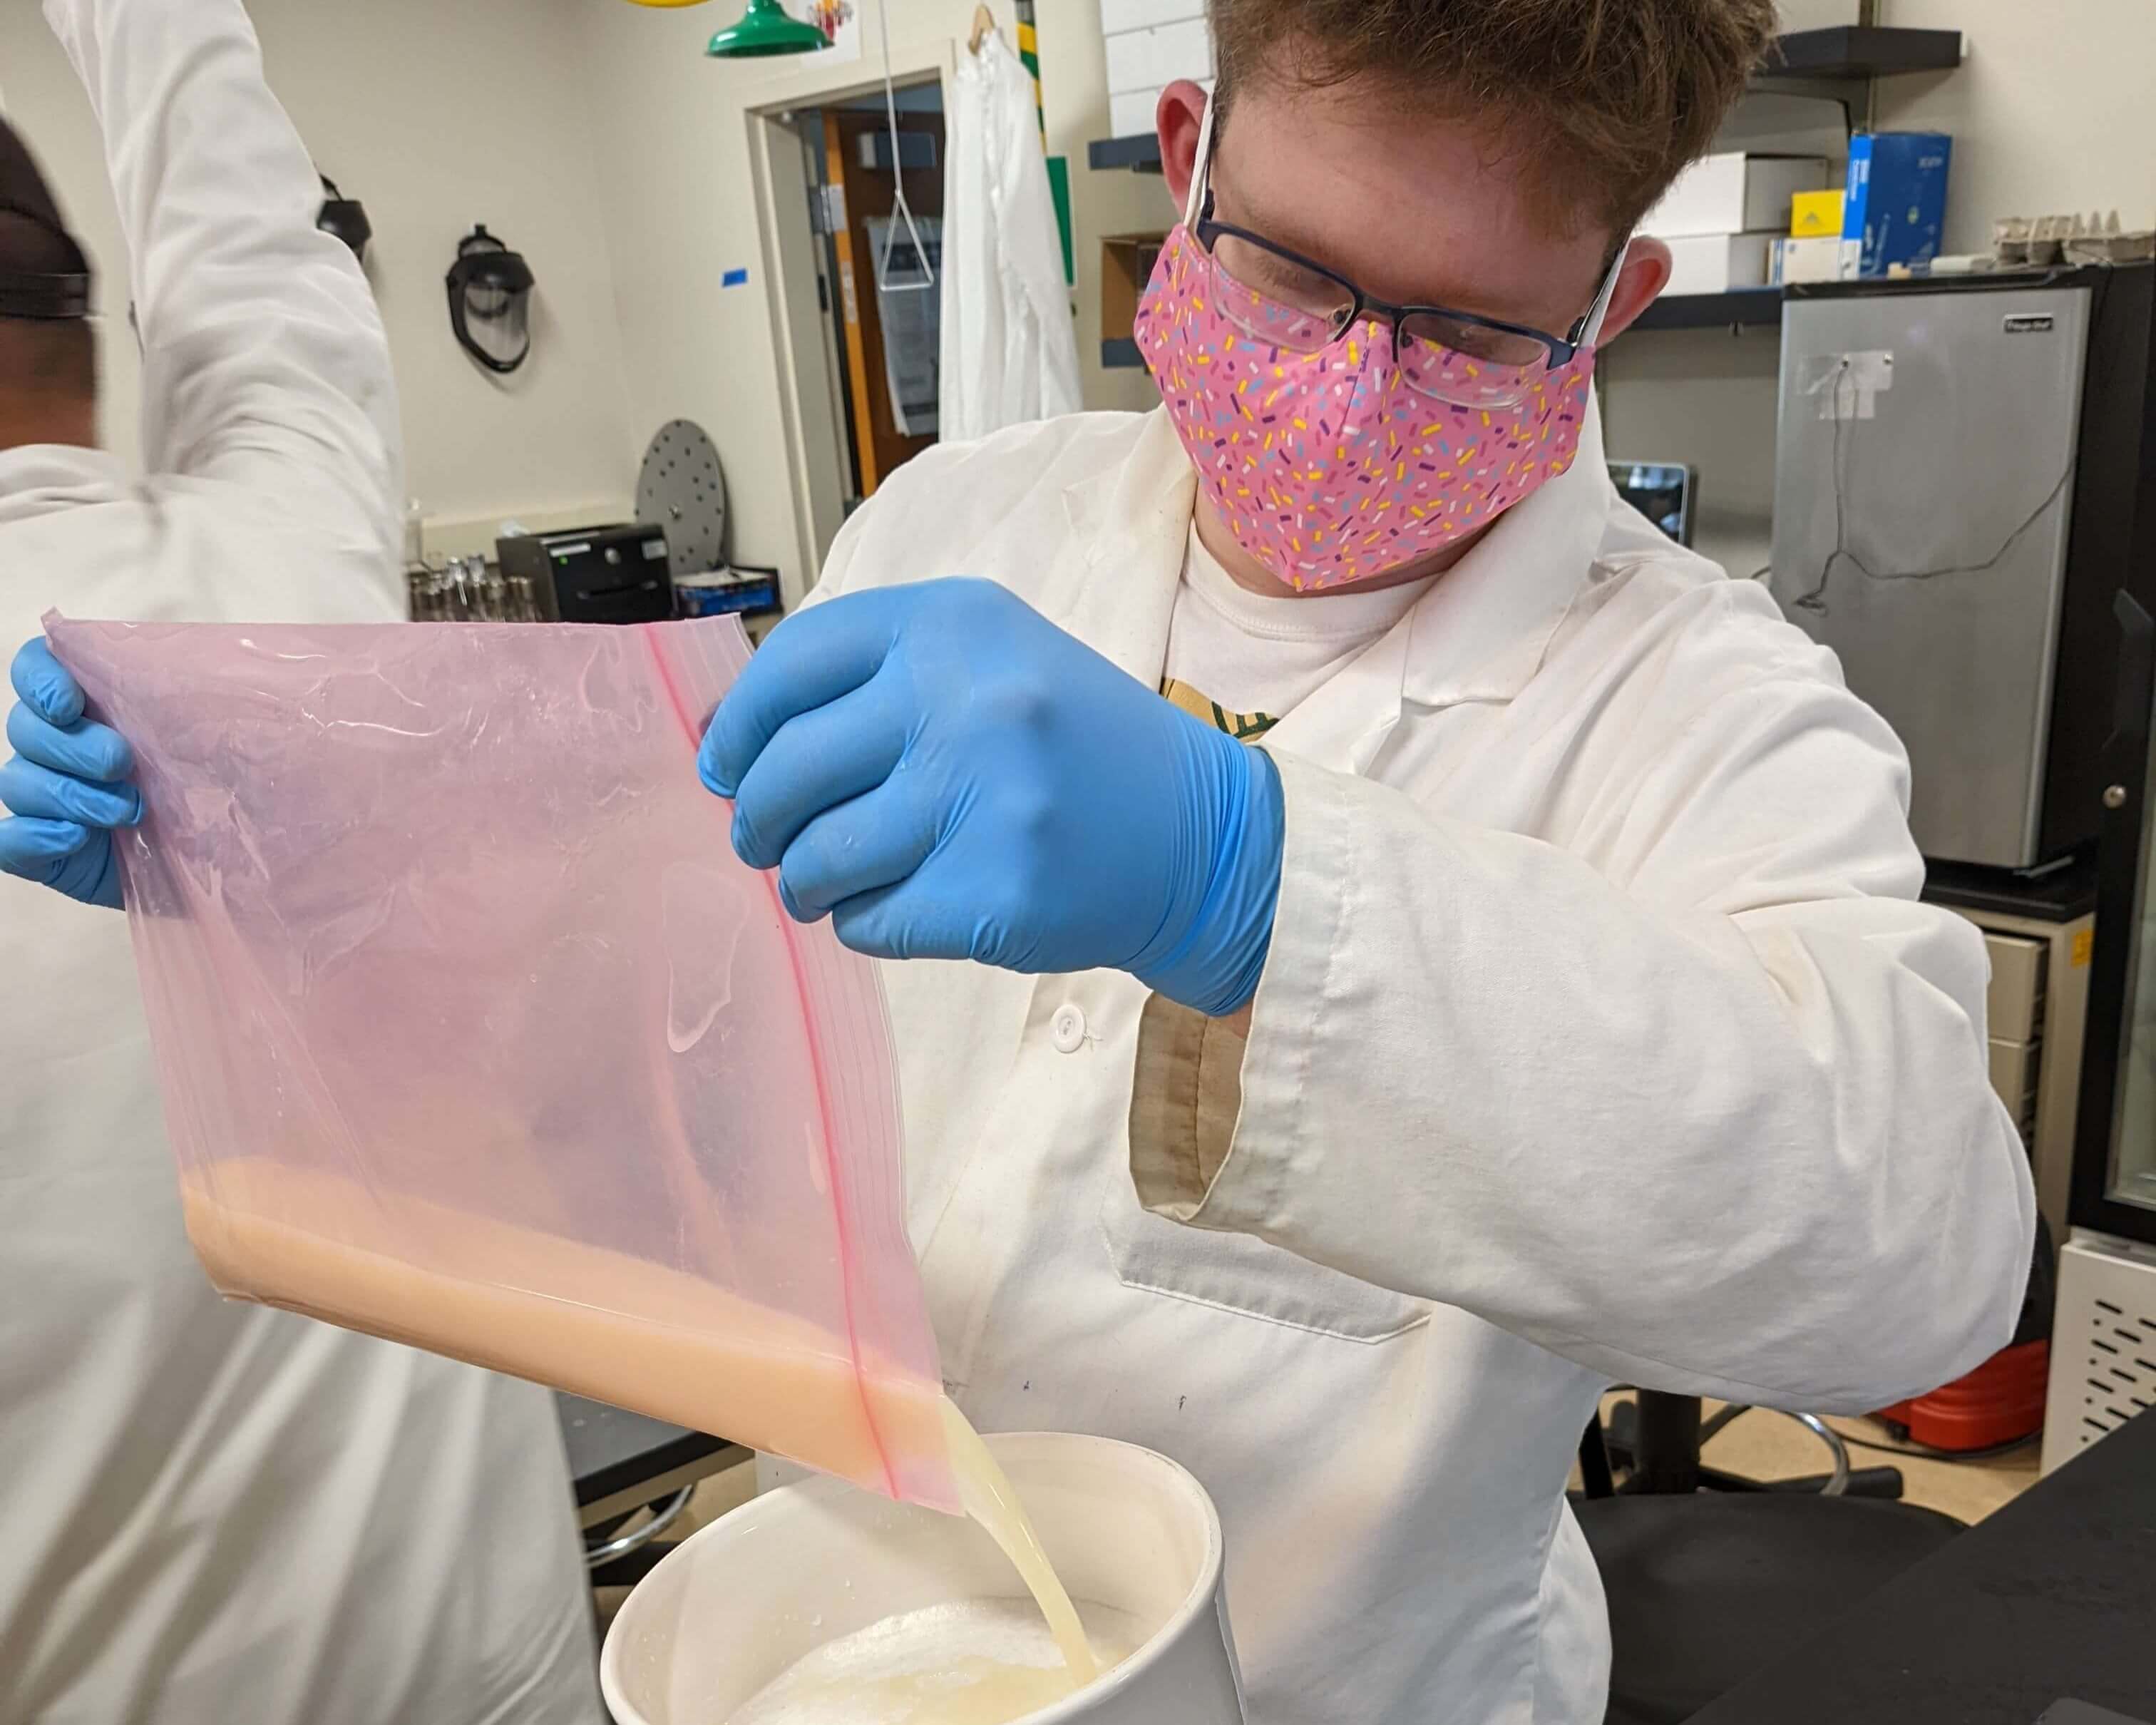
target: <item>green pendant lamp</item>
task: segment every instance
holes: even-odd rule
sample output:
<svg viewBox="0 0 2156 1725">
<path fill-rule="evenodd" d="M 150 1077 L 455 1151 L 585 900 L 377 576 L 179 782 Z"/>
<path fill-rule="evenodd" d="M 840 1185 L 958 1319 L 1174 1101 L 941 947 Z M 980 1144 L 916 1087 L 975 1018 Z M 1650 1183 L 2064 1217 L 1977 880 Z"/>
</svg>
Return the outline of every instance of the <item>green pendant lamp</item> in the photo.
<svg viewBox="0 0 2156 1725">
<path fill-rule="evenodd" d="M 747 9 L 739 22 L 716 33 L 711 39 L 706 52 L 711 57 L 748 58 L 814 52 L 829 46 L 822 31 L 788 14 L 778 0 L 747 0 Z"/>
</svg>

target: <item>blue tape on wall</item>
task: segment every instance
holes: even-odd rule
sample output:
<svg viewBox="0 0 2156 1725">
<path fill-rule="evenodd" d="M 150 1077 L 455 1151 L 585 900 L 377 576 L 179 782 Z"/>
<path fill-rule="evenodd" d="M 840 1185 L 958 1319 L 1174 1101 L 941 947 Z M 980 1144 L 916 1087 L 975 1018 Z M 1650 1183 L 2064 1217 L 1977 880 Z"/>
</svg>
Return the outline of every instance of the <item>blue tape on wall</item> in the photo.
<svg viewBox="0 0 2156 1725">
<path fill-rule="evenodd" d="M 748 280 L 748 270 L 745 267 L 735 267 L 724 271 L 721 280 L 722 289 L 746 285 Z"/>
</svg>

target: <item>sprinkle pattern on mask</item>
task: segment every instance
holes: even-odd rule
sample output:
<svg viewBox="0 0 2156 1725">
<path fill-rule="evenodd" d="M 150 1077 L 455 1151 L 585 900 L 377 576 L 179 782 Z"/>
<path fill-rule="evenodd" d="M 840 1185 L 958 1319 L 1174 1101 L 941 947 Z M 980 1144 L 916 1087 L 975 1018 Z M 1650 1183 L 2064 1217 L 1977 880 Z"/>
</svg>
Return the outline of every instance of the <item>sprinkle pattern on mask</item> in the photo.
<svg viewBox="0 0 2156 1725">
<path fill-rule="evenodd" d="M 1450 406 L 1412 389 L 1400 377 L 1391 326 L 1373 319 L 1315 354 L 1288 352 L 1256 339 L 1224 315 L 1213 290 L 1216 272 L 1187 227 L 1178 226 L 1161 250 L 1135 320 L 1135 334 L 1178 434 L 1215 507 L 1242 547 L 1297 591 L 1347 584 L 1399 567 L 1480 528 L 1572 465 L 1579 441 L 1594 354 L 1584 348 L 1569 365 L 1533 380 L 1524 401 L 1504 408 Z"/>
</svg>

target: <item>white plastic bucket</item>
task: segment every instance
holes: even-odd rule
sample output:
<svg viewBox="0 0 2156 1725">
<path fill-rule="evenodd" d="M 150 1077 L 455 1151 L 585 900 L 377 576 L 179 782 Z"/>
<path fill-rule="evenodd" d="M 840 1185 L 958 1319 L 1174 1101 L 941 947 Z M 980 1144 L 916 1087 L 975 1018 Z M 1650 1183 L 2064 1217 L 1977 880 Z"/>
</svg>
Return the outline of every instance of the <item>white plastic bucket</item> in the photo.
<svg viewBox="0 0 2156 1725">
<path fill-rule="evenodd" d="M 891 1616 L 956 1600 L 1026 1599 L 1014 1570 L 980 1528 L 968 1521 L 888 1502 L 836 1480 L 820 1478 L 765 1493 L 684 1541 L 639 1584 L 612 1624 L 601 1656 L 602 1692 L 617 1725 L 723 1725 L 733 1712 L 814 1649 Z M 1207 1493 L 1183 1468 L 1151 1450 L 1103 1439 L 1067 1434 L 1008 1434 L 986 1439 L 1031 1517 L 1054 1565 L 1079 1607 L 1103 1606 L 1135 1619 L 1145 1638 L 1128 1661 L 1081 1692 L 1026 1717 L 1023 1725 L 1243 1725 L 1239 1681 L 1222 1584 L 1223 1544 L 1219 1517 Z"/>
</svg>

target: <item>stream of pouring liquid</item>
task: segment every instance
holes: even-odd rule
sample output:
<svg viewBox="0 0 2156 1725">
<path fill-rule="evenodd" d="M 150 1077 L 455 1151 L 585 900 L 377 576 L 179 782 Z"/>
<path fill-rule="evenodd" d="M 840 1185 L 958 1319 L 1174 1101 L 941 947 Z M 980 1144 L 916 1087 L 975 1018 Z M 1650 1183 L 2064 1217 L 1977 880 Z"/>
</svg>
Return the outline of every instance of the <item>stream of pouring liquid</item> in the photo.
<svg viewBox="0 0 2156 1725">
<path fill-rule="evenodd" d="M 1017 1569 L 1044 1615 L 1075 1687 L 1083 1688 L 1098 1676 L 1098 1666 L 1079 1617 L 1012 1486 L 984 1442 L 947 1395 L 941 1403 L 950 1456 L 962 1502 L 969 1517 L 987 1531 Z"/>
</svg>

